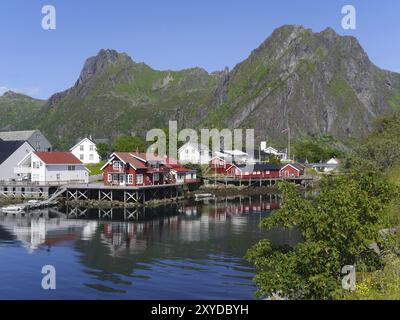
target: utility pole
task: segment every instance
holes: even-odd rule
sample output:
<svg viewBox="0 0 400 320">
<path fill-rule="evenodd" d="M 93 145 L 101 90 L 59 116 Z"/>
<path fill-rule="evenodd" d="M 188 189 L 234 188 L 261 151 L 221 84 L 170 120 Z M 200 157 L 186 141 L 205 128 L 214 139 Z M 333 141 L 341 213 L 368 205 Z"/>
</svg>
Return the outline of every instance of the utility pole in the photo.
<svg viewBox="0 0 400 320">
<path fill-rule="evenodd" d="M 288 127 L 288 157 L 290 162 L 291 158 L 291 154 L 290 151 L 291 151 L 290 149 L 291 145 L 290 147 L 291 140 L 290 127 Z"/>
</svg>

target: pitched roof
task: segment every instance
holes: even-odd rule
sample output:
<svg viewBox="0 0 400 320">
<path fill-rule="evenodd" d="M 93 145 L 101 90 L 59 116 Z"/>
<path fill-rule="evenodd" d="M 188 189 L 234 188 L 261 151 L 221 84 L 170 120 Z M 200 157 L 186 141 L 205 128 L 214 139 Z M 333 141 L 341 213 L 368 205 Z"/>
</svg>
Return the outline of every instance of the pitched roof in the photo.
<svg viewBox="0 0 400 320">
<path fill-rule="evenodd" d="M 82 162 L 71 153 L 69 152 L 39 152 L 35 151 L 34 154 L 38 157 L 46 164 L 52 165 L 61 164 L 82 164 Z"/>
<path fill-rule="evenodd" d="M 25 141 L 32 137 L 36 130 L 28 130 L 24 131 L 8 131 L 0 132 L 0 139 L 7 141 Z"/>
<path fill-rule="evenodd" d="M 199 151 L 199 152 L 202 151 L 209 152 L 209 148 L 205 145 L 200 143 L 188 142 L 184 144 L 178 149 L 178 153 L 179 152 L 183 149 L 189 146 L 190 146 Z"/>
<path fill-rule="evenodd" d="M 296 170 L 300 171 L 304 170 L 305 167 L 302 165 L 298 163 L 289 163 L 285 164 L 281 166 L 281 170 L 287 166 L 289 166 L 289 165 L 296 169 Z"/>
<path fill-rule="evenodd" d="M 71 148 L 70 147 L 70 151 L 71 151 L 80 145 L 85 141 L 86 141 L 86 140 L 95 145 L 95 144 L 91 139 L 87 138 L 84 138 L 82 139 Z"/>
<path fill-rule="evenodd" d="M 135 157 L 134 157 L 133 153 L 125 152 L 115 152 L 114 155 L 126 164 L 128 163 L 132 166 L 137 169 L 143 169 L 147 168 L 146 163 L 142 161 Z"/>
<path fill-rule="evenodd" d="M 24 141 L 6 141 L 0 140 L 0 164 L 1 164 L 6 160 L 19 148 L 26 142 Z"/>
</svg>

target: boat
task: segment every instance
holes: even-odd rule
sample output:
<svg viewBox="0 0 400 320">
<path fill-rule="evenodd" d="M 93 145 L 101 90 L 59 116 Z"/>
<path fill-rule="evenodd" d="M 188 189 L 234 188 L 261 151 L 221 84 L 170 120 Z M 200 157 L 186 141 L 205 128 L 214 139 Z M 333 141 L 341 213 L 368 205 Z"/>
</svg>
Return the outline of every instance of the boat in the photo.
<svg viewBox="0 0 400 320">
<path fill-rule="evenodd" d="M 210 193 L 203 193 L 199 194 L 195 194 L 195 198 L 197 199 L 210 198 L 214 198 L 214 195 Z"/>
<path fill-rule="evenodd" d="M 38 204 L 41 202 L 38 200 L 30 200 L 29 199 L 28 204 Z"/>
<path fill-rule="evenodd" d="M 3 213 L 14 214 L 18 214 L 24 212 L 24 208 L 20 206 L 7 206 L 9 207 L 5 207 L 1 208 L 1 210 Z"/>
</svg>

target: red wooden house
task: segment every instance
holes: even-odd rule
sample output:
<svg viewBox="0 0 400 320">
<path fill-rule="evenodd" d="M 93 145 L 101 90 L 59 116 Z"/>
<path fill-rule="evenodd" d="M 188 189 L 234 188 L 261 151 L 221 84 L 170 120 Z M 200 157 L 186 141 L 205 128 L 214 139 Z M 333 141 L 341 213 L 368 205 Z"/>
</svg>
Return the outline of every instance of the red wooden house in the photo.
<svg viewBox="0 0 400 320">
<path fill-rule="evenodd" d="M 196 178 L 196 171 L 188 169 L 182 168 L 178 161 L 170 157 L 161 157 L 151 153 L 127 152 L 115 152 L 110 157 L 108 161 L 102 168 L 104 185 L 109 186 L 135 186 L 158 185 L 174 183 L 191 183 L 198 182 Z M 185 174 L 184 179 L 180 179 L 182 174 Z M 187 177 L 193 178 L 190 182 Z"/>
<path fill-rule="evenodd" d="M 110 157 L 109 161 L 101 168 L 103 171 L 103 175 L 104 185 L 125 186 L 134 186 L 157 185 L 169 183 L 168 176 L 170 168 L 166 164 L 164 159 L 150 154 L 122 152 L 115 152 Z"/>
<path fill-rule="evenodd" d="M 280 169 L 280 176 L 284 178 L 287 177 L 299 177 L 303 175 L 304 175 L 304 166 L 301 165 L 297 163 L 289 163 L 285 165 Z"/>
<path fill-rule="evenodd" d="M 234 163 L 228 167 L 226 171 L 228 176 L 234 177 L 238 177 L 242 179 L 263 178 L 275 178 L 279 177 L 280 167 L 276 165 L 268 163 L 262 164 L 264 163 L 259 163 L 251 165 L 245 165 L 241 166 Z"/>
<path fill-rule="evenodd" d="M 211 168 L 212 173 L 217 174 L 226 174 L 226 172 L 227 168 L 232 164 L 228 164 L 226 160 L 217 156 L 216 156 L 212 158 L 209 163 L 209 167 Z"/>
</svg>

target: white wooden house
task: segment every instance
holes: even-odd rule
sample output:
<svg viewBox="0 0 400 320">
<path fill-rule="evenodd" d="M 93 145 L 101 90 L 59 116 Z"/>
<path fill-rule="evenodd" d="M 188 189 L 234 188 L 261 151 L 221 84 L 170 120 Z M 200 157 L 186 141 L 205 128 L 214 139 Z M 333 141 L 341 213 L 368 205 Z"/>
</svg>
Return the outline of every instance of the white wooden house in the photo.
<svg viewBox="0 0 400 320">
<path fill-rule="evenodd" d="M 20 161 L 15 169 L 16 172 L 24 173 L 31 182 L 41 184 L 57 184 L 80 183 L 89 183 L 89 172 L 82 162 L 69 152 L 37 152 L 35 151 L 30 153 Z"/>
<path fill-rule="evenodd" d="M 9 180 L 16 179 L 22 180 L 22 176 L 14 172 L 14 169 L 18 163 L 20 161 L 28 154 L 34 150 L 32 146 L 28 142 L 24 141 L 6 141 L 0 140 L 0 179 L 5 181 Z"/>
<path fill-rule="evenodd" d="M 188 142 L 179 148 L 178 152 L 178 156 L 179 162 L 185 164 L 185 163 L 202 164 L 208 164 L 211 159 L 210 154 L 209 148 L 206 146 L 202 144 L 198 143 L 198 144 L 192 142 Z"/>
<path fill-rule="evenodd" d="M 81 161 L 82 163 L 87 164 L 96 164 L 100 162 L 100 160 L 101 160 L 96 148 L 96 144 L 90 139 L 89 138 L 85 138 L 79 142 L 74 146 L 70 149 L 71 153 Z"/>
</svg>

